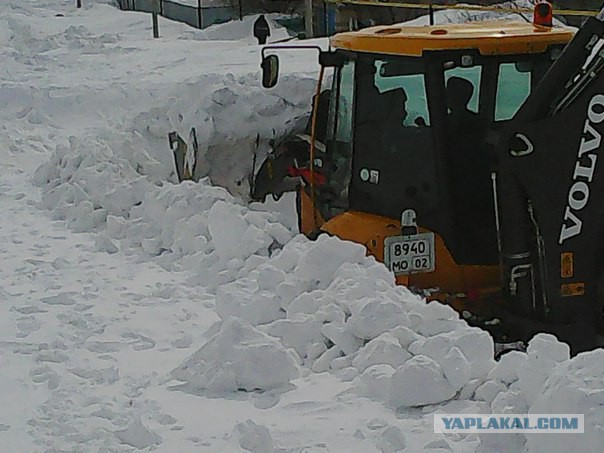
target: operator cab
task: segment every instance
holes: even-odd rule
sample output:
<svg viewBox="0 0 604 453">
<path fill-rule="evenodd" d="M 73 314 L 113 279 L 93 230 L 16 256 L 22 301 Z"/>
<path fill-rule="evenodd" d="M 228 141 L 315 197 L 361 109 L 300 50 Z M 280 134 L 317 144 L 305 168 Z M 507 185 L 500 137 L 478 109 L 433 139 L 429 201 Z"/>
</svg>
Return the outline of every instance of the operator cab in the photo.
<svg viewBox="0 0 604 453">
<path fill-rule="evenodd" d="M 442 243 L 441 254 L 451 266 L 457 266 L 454 288 L 465 285 L 469 277 L 463 266 L 498 265 L 496 226 L 492 173 L 495 163 L 494 148 L 499 132 L 503 131 L 573 35 L 571 29 L 508 21 L 494 21 L 440 26 L 384 26 L 335 35 L 330 42 L 334 51 L 320 53 L 321 68 L 334 68 L 332 83 L 318 99 L 324 99 L 329 92 L 328 107 L 319 107 L 315 118 L 325 118 L 306 139 L 311 146 L 305 161 L 290 143 L 283 155 L 297 167 L 294 173 L 303 180 L 298 189 L 299 231 L 311 236 L 323 231 L 366 245 L 371 253 L 391 267 L 397 275 L 431 273 L 435 263 L 398 272 L 388 262 L 387 237 L 395 235 L 403 213 L 408 212 L 417 222 L 416 231 L 435 233 Z M 278 62 L 276 55 L 263 56 L 263 85 L 270 88 L 277 82 Z M 272 156 L 258 173 L 273 182 L 278 157 Z"/>
<path fill-rule="evenodd" d="M 336 69 L 332 84 L 325 156 L 317 153 L 328 187 L 318 187 L 317 205 L 324 221 L 345 210 L 367 213 L 398 220 L 405 209 L 414 209 L 421 227 L 440 234 L 458 264 L 497 264 L 496 238 L 491 173 L 494 156 L 489 141 L 514 115 L 561 50 L 562 45 L 554 45 L 537 54 L 482 55 L 479 49 L 459 49 L 427 50 L 418 55 L 397 55 L 339 50 L 343 63 Z"/>
</svg>

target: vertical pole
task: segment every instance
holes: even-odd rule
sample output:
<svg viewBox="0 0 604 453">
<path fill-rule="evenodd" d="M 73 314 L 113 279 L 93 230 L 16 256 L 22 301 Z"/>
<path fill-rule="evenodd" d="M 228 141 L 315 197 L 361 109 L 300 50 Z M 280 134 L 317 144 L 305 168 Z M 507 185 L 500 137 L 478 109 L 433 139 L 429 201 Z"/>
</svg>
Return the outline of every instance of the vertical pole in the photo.
<svg viewBox="0 0 604 453">
<path fill-rule="evenodd" d="M 153 37 L 155 38 L 159 38 L 159 31 L 158 16 L 157 12 L 153 12 L 152 14 L 153 30 Z"/>
<path fill-rule="evenodd" d="M 152 18 L 153 28 L 153 37 L 155 38 L 159 38 L 159 32 L 158 13 L 159 11 L 161 6 L 160 5 L 161 0 L 155 0 L 153 6 Z"/>
<path fill-rule="evenodd" d="M 77 8 L 81 8 L 82 6 L 82 0 L 76 0 L 76 6 Z"/>
<path fill-rule="evenodd" d="M 198 24 L 200 29 L 204 28 L 203 27 L 202 8 L 202 0 L 198 0 L 198 11 L 197 9 L 198 17 Z"/>
<path fill-rule="evenodd" d="M 238 2 L 239 16 L 239 20 L 243 20 L 243 15 L 242 0 L 239 0 Z"/>
<path fill-rule="evenodd" d="M 429 7 L 429 23 L 430 25 L 434 25 L 434 13 L 433 6 L 432 2 L 430 2 Z"/>
<path fill-rule="evenodd" d="M 313 29 L 313 0 L 305 0 L 305 20 L 306 38 L 311 38 L 314 36 Z"/>
</svg>

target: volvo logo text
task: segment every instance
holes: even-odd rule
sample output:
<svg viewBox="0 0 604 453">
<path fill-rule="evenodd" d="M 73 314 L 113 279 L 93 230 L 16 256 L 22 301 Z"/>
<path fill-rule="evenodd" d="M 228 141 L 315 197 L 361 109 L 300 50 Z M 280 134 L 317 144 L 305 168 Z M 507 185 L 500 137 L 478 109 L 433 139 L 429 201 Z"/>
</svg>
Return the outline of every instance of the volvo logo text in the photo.
<svg viewBox="0 0 604 453">
<path fill-rule="evenodd" d="M 568 239 L 581 234 L 582 223 L 580 212 L 585 208 L 589 201 L 590 191 L 590 184 L 593 178 L 598 155 L 596 153 L 601 144 L 602 134 L 595 129 L 594 125 L 604 122 L 604 95 L 598 94 L 592 98 L 589 105 L 581 142 L 573 175 L 573 183 L 569 190 L 567 203 L 559 239 L 560 246 Z"/>
</svg>

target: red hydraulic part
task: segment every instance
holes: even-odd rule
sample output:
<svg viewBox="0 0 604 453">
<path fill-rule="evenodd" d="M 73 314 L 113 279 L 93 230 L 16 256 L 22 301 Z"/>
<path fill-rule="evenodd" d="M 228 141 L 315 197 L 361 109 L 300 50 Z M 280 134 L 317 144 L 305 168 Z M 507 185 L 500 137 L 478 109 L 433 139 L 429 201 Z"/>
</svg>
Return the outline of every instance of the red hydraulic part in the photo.
<svg viewBox="0 0 604 453">
<path fill-rule="evenodd" d="M 288 168 L 288 172 L 289 176 L 296 177 L 302 177 L 305 181 L 309 182 L 311 179 L 311 170 L 307 168 L 297 168 L 292 166 Z M 314 176 L 315 181 L 318 185 L 322 185 L 326 183 L 326 179 L 324 175 L 320 173 L 315 171 Z"/>
</svg>

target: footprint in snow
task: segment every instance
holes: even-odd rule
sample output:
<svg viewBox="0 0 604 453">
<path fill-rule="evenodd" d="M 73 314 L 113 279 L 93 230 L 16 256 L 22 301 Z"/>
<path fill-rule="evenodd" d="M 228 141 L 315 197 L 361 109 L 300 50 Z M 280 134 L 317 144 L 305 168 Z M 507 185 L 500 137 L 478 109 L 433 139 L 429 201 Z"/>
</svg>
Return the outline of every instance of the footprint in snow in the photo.
<svg viewBox="0 0 604 453">
<path fill-rule="evenodd" d="M 65 362 L 70 358 L 66 354 L 59 351 L 53 350 L 45 350 L 39 352 L 35 354 L 35 358 L 36 362 L 47 363 L 61 363 Z"/>
<path fill-rule="evenodd" d="M 73 305 L 77 302 L 67 293 L 61 293 L 57 295 L 41 298 L 41 302 L 50 305 L 62 305 L 66 306 Z"/>
<path fill-rule="evenodd" d="M 40 313 L 47 313 L 47 310 L 45 310 L 35 306 L 25 306 L 21 307 L 18 308 L 14 307 L 13 308 L 14 310 L 21 314 L 26 315 Z"/>
<path fill-rule="evenodd" d="M 186 334 L 180 338 L 174 340 L 170 343 L 176 348 L 183 349 L 189 348 L 193 343 L 193 339 L 191 335 L 190 334 Z"/>
<path fill-rule="evenodd" d="M 108 367 L 110 368 L 98 369 L 90 369 L 80 368 L 70 369 L 69 372 L 74 375 L 91 382 L 97 385 L 104 385 L 102 384 L 112 385 L 120 379 L 119 370 L 115 367 Z"/>
<path fill-rule="evenodd" d="M 117 342 L 103 342 L 95 341 L 91 342 L 87 345 L 87 349 L 91 352 L 99 353 L 100 354 L 104 354 L 116 352 L 120 350 L 121 343 Z"/>
<path fill-rule="evenodd" d="M 33 316 L 27 316 L 18 319 L 16 327 L 17 327 L 18 331 L 16 335 L 17 338 L 24 338 L 28 336 L 32 333 L 40 329 L 42 324 Z"/>
<path fill-rule="evenodd" d="M 138 334 L 134 332 L 126 332 L 122 334 L 122 338 L 129 340 L 134 340 L 129 342 L 134 351 L 138 351 L 150 349 L 155 347 L 155 341 L 150 338 L 145 336 L 141 334 Z"/>
<path fill-rule="evenodd" d="M 30 378 L 33 383 L 40 384 L 46 382 L 48 383 L 48 387 L 52 390 L 58 387 L 60 381 L 60 377 L 49 366 L 44 366 L 32 369 L 29 373 Z"/>
</svg>

